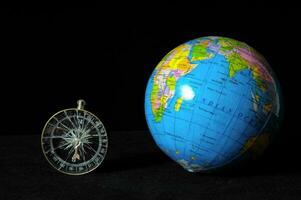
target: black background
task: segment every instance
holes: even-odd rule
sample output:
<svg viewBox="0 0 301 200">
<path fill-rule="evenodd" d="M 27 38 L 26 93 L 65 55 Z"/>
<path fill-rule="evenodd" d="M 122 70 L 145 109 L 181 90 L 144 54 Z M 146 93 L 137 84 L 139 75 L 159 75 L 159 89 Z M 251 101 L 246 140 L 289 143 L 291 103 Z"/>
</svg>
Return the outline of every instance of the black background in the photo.
<svg viewBox="0 0 301 200">
<path fill-rule="evenodd" d="M 102 197 L 128 197 L 137 192 L 135 188 L 140 186 L 141 190 L 135 196 L 148 195 L 149 199 L 159 199 L 163 196 L 171 199 L 186 198 L 189 191 L 196 197 L 200 196 L 199 191 L 204 195 L 211 194 L 222 195 L 226 192 L 231 197 L 243 188 L 247 194 L 250 186 L 260 187 L 251 189 L 248 197 L 275 197 L 280 189 L 282 196 L 294 191 L 294 197 L 300 197 L 300 166 L 298 162 L 299 154 L 300 132 L 298 128 L 300 108 L 299 95 L 300 89 L 300 53 L 299 8 L 291 5 L 271 5 L 258 2 L 245 1 L 237 6 L 212 4 L 201 2 L 191 5 L 184 3 L 176 5 L 174 1 L 165 6 L 142 3 L 94 7 L 88 8 L 13 8 L 1 9 L 1 45 L 1 61 L 0 86 L 1 98 L 0 133 L 2 137 L 0 151 L 6 155 L 1 157 L 6 174 L 4 178 L 11 187 L 6 190 L 6 194 L 25 196 L 30 200 L 38 197 L 63 198 L 69 195 L 85 197 L 85 193 L 75 193 L 69 188 L 74 187 L 79 191 L 83 187 L 76 182 L 82 180 L 88 185 L 84 187 L 95 198 L 99 196 L 88 184 L 100 184 L 98 178 L 104 181 Z M 277 75 L 282 89 L 284 114 L 283 123 L 278 139 L 267 160 L 265 169 L 250 176 L 245 174 L 239 178 L 218 176 L 193 176 L 176 167 L 172 162 L 165 164 L 168 160 L 156 147 L 147 131 L 147 127 L 144 115 L 144 94 L 148 78 L 159 61 L 172 49 L 188 40 L 209 35 L 227 36 L 245 42 L 263 54 Z M 111 154 L 103 169 L 80 179 L 57 175 L 47 164 L 40 154 L 39 136 L 45 123 L 50 116 L 61 109 L 76 106 L 76 102 L 80 97 L 88 102 L 87 109 L 99 116 L 109 132 L 124 133 L 122 137 L 113 133 Z M 69 187 L 62 187 L 64 191 L 50 195 L 47 188 L 58 189 L 60 185 Z M 185 184 L 172 197 L 173 188 L 179 187 L 176 180 L 182 180 Z M 210 182 L 209 187 L 199 187 Z M 14 192 L 18 188 L 21 195 Z M 165 185 L 167 190 L 160 191 Z"/>
<path fill-rule="evenodd" d="M 211 35 L 225 36 L 245 42 L 256 49 L 264 55 L 277 75 L 282 89 L 284 118 L 280 148 L 291 148 L 301 137 L 297 130 L 300 109 L 299 96 L 299 36 L 299 8 L 291 5 L 270 5 L 246 2 L 242 7 L 212 4 L 196 4 L 187 8 L 182 4 L 153 5 L 149 4 L 130 4 L 86 8 L 48 8 L 40 9 L 17 8 L 1 9 L 1 75 L 0 84 L 2 113 L 0 118 L 1 122 L 1 134 L 40 134 L 45 123 L 50 116 L 60 110 L 76 106 L 77 99 L 82 98 L 87 101 L 87 109 L 96 114 L 104 123 L 108 131 L 120 131 L 147 130 L 144 114 L 144 95 L 147 81 L 154 68 L 158 63 L 170 50 L 187 41 L 199 37 Z"/>
<path fill-rule="evenodd" d="M 210 35 L 216 35 L 230 37 L 247 43 L 263 54 L 269 62 L 277 75 L 283 90 L 286 125 L 287 132 L 292 132 L 292 127 L 297 122 L 295 117 L 290 117 L 295 113 L 297 108 L 298 68 L 298 48 L 299 36 L 297 29 L 299 23 L 298 16 L 298 9 L 293 7 L 270 7 L 258 4 L 245 4 L 242 8 L 202 4 L 191 7 L 186 7 L 182 5 L 172 7 L 152 6 L 146 4 L 136 8 L 131 5 L 117 7 L 83 8 L 37 9 L 2 9 L 1 14 L 1 77 L 0 82 L 2 115 L 1 116 L 1 133 L 34 134 L 40 134 L 42 127 L 49 117 L 55 112 L 62 109 L 76 106 L 76 100 L 83 97 L 88 103 L 87 109 L 93 112 L 103 120 L 109 130 L 147 130 L 144 115 L 144 94 L 148 78 L 154 68 L 166 53 L 180 44 L 194 38 Z"/>
<path fill-rule="evenodd" d="M 40 134 L 44 124 L 51 115 L 60 110 L 76 106 L 77 99 L 82 98 L 87 101 L 87 109 L 96 114 L 104 123 L 108 131 L 122 131 L 147 130 L 144 114 L 144 95 L 147 81 L 154 68 L 158 63 L 170 50 L 187 41 L 199 37 L 211 35 L 225 36 L 245 42 L 256 49 L 264 55 L 277 75 L 282 89 L 284 117 L 279 148 L 289 148 L 301 138 L 297 130 L 300 108 L 298 100 L 299 82 L 299 33 L 298 29 L 299 21 L 299 9 L 291 5 L 269 5 L 256 2 L 246 2 L 241 7 L 235 6 L 199 3 L 186 8 L 183 4 L 152 5 L 147 3 L 85 8 L 48 8 L 40 9 L 16 8 L 2 9 L 1 16 L 2 43 L 1 47 L 1 65 L 2 69 L 0 83 L 2 113 L 1 118 L 1 134 Z"/>
</svg>

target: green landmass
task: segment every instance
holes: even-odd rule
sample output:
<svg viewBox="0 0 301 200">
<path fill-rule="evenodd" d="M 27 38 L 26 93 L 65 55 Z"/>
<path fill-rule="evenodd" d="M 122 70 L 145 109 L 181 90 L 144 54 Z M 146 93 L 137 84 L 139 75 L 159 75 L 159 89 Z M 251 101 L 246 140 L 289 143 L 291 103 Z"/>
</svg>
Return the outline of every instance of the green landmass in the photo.
<svg viewBox="0 0 301 200">
<path fill-rule="evenodd" d="M 167 86 L 168 86 L 170 90 L 174 91 L 175 90 L 176 82 L 176 77 L 174 76 L 169 76 L 166 81 L 167 81 Z"/>
<path fill-rule="evenodd" d="M 207 47 L 206 46 L 201 44 L 197 44 L 192 47 L 192 56 L 191 61 L 198 61 L 210 58 L 214 55 L 212 53 L 208 53 L 207 51 Z"/>
</svg>

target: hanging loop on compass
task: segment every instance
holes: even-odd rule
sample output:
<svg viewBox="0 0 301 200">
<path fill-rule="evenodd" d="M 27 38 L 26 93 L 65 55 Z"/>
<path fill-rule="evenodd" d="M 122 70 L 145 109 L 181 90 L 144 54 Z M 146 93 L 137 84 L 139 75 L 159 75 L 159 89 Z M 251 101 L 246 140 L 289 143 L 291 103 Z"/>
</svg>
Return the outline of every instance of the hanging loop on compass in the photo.
<svg viewBox="0 0 301 200">
<path fill-rule="evenodd" d="M 71 175 L 81 175 L 90 172 L 98 167 L 104 159 L 108 148 L 108 137 L 103 123 L 92 113 L 84 109 L 86 102 L 81 99 L 77 101 L 77 108 L 66 109 L 58 112 L 49 119 L 45 125 L 41 137 L 41 143 L 43 152 L 47 160 L 54 168 L 63 173 Z"/>
<path fill-rule="evenodd" d="M 86 104 L 86 102 L 82 99 L 81 99 L 77 101 L 77 109 L 82 110 L 83 110 Z"/>
</svg>

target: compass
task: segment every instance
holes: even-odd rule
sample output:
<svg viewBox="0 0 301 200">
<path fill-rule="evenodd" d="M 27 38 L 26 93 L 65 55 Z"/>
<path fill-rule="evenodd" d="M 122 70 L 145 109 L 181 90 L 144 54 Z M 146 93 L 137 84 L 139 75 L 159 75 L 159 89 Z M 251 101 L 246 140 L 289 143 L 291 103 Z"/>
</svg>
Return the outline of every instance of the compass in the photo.
<svg viewBox="0 0 301 200">
<path fill-rule="evenodd" d="M 90 172 L 98 167 L 104 159 L 108 148 L 108 137 L 104 125 L 95 115 L 88 111 L 84 110 L 85 102 L 84 100 L 78 100 L 77 103 L 78 104 L 77 108 L 72 108 L 59 111 L 50 118 L 45 125 L 41 137 L 41 143 L 43 152 L 47 160 L 54 168 L 63 173 L 71 175 L 81 175 Z"/>
</svg>

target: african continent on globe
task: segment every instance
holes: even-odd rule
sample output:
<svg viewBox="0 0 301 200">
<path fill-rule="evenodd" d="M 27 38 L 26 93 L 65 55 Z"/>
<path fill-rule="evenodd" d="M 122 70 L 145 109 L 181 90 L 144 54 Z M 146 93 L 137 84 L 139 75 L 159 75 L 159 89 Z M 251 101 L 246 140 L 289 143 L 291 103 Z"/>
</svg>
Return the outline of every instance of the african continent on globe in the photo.
<svg viewBox="0 0 301 200">
<path fill-rule="evenodd" d="M 145 97 L 145 111 L 147 123 L 151 133 L 157 145 L 172 159 L 181 165 L 187 170 L 192 172 L 203 171 L 220 168 L 228 164 L 247 153 L 257 154 L 264 150 L 269 143 L 273 131 L 279 120 L 280 107 L 278 83 L 266 60 L 257 52 L 247 44 L 229 38 L 208 36 L 189 41 L 175 48 L 164 57 L 154 70 L 148 82 Z"/>
</svg>

